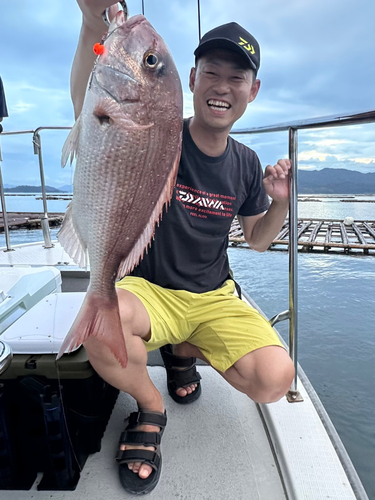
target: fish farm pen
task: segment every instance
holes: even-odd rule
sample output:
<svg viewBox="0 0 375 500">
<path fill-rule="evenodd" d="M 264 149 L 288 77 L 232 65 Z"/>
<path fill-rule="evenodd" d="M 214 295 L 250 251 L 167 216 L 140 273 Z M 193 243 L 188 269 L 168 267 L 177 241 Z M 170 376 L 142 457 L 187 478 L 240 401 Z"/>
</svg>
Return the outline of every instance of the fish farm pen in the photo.
<svg viewBox="0 0 375 500">
<path fill-rule="evenodd" d="M 22 228 L 33 229 L 41 227 L 41 221 L 44 217 L 44 213 L 35 213 L 13 212 L 7 212 L 8 229 L 20 229 Z M 48 216 L 49 226 L 56 226 L 61 225 L 64 215 L 63 213 L 49 213 Z M 0 212 L 0 233 L 4 231 L 4 223 L 3 214 L 4 213 Z"/>
<path fill-rule="evenodd" d="M 298 245 L 300 251 L 309 252 L 314 252 L 318 251 L 322 252 L 351 253 L 363 253 L 367 255 L 375 255 L 375 221 L 350 221 L 350 223 L 345 223 L 341 220 L 331 219 L 306 219 L 298 219 Z M 285 221 L 282 229 L 272 243 L 269 249 L 287 249 L 289 242 L 289 221 Z M 236 217 L 232 224 L 229 236 L 229 241 L 232 246 L 247 246 L 243 236 L 242 230 Z"/>
<path fill-rule="evenodd" d="M 331 252 L 348 254 L 353 253 L 362 253 L 366 255 L 375 255 L 375 221 L 365 221 L 361 220 L 345 223 L 341 220 L 333 219 L 305 219 L 298 219 L 298 240 L 299 250 L 305 252 Z M 12 230 L 24 228 L 31 229 L 40 227 L 44 214 L 40 213 L 31 213 L 15 212 L 8 214 L 8 228 Z M 289 221 L 286 220 L 282 229 L 270 246 L 269 250 L 287 250 L 289 242 Z M 242 230 L 236 217 L 232 224 L 229 236 L 230 246 L 249 247 L 244 239 Z M 49 213 L 48 218 L 49 226 L 57 226 L 61 225 L 64 215 L 63 213 Z M 0 211 L 0 233 L 4 231 L 4 223 L 2 213 Z"/>
</svg>

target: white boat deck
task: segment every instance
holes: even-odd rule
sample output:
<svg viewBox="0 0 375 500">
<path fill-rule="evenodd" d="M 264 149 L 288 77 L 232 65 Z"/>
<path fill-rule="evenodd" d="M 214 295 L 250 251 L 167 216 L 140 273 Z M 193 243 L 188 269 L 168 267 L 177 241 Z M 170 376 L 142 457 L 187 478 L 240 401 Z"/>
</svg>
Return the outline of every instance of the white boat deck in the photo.
<svg viewBox="0 0 375 500">
<path fill-rule="evenodd" d="M 299 381 L 299 389 L 304 399 L 301 403 L 288 403 L 286 398 L 269 405 L 256 405 L 244 395 L 231 388 L 211 367 L 199 366 L 202 377 L 202 397 L 192 405 L 181 406 L 172 401 L 167 393 L 165 370 L 158 366 L 149 366 L 151 377 L 163 396 L 168 414 L 168 424 L 162 441 L 163 463 L 162 476 L 157 488 L 147 498 L 190 500 L 277 500 L 281 499 L 298 500 L 369 500 L 358 480 L 355 494 L 325 427 L 331 422 L 327 419 L 324 426 L 305 387 Z M 91 500 L 107 498 L 112 500 L 128 498 L 119 483 L 116 463 L 114 457 L 119 436 L 124 427 L 123 418 L 136 409 L 134 400 L 125 394 L 121 394 L 109 422 L 100 453 L 90 456 L 83 470 L 77 488 L 74 492 L 36 491 L 36 483 L 31 491 L 1 491 L 1 500 L 46 499 L 70 499 Z M 52 265 L 61 269 L 78 270 L 58 245 L 48 251 L 40 244 L 20 246 L 13 252 L 0 252 L 0 266 L 19 265 Z M 150 360 L 158 364 L 156 353 L 151 353 Z"/>
<path fill-rule="evenodd" d="M 10 251 L 3 251 L 7 248 L 0 248 L 0 266 L 23 266 L 27 265 L 32 266 L 53 266 L 60 267 L 75 266 L 75 264 L 68 254 L 63 249 L 57 241 L 53 241 L 54 246 L 51 248 L 45 248 L 43 243 L 40 242 L 28 244 L 14 245 Z"/>
<path fill-rule="evenodd" d="M 160 367 L 149 367 L 150 374 L 155 384 L 162 394 L 166 405 L 168 422 L 162 441 L 162 473 L 158 486 L 146 498 L 172 500 L 226 500 L 230 499 L 247 500 L 280 500 L 285 498 L 273 456 L 256 407 L 247 397 L 231 388 L 218 374 L 208 367 L 200 367 L 204 385 L 201 398 L 189 406 L 179 406 L 167 394 L 165 370 Z M 134 497 L 125 493 L 119 482 L 117 464 L 114 459 L 117 443 L 124 426 L 124 418 L 132 411 L 136 411 L 135 400 L 121 392 L 110 420 L 102 444 L 102 450 L 88 458 L 75 491 L 36 491 L 37 480 L 31 491 L 1 491 L 1 500 L 51 499 L 58 500 L 101 500 L 105 499 L 120 500 Z"/>
</svg>

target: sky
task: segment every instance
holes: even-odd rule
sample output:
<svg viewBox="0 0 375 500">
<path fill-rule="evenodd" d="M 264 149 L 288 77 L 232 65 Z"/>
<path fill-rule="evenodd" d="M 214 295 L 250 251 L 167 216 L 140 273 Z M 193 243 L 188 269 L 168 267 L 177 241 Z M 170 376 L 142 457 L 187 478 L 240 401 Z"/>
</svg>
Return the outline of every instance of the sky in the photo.
<svg viewBox="0 0 375 500">
<path fill-rule="evenodd" d="M 240 23 L 258 39 L 261 49 L 260 92 L 233 129 L 244 129 L 333 115 L 341 115 L 375 109 L 375 32 L 373 27 L 375 16 L 375 0 L 259 0 L 200 0 L 202 34 L 220 24 L 235 21 Z M 0 0 L 0 74 L 4 83 L 9 115 L 3 122 L 4 131 L 34 130 L 41 126 L 72 126 L 74 119 L 69 89 L 70 71 L 81 24 L 81 14 L 75 0 Z M 375 172 L 375 124 L 361 125 L 299 132 L 299 169 L 346 168 L 366 173 Z M 191 116 L 193 112 L 192 95 L 188 87 L 189 72 L 194 63 L 193 53 L 198 43 L 197 0 L 144 0 L 146 17 L 164 39 L 169 47 L 179 72 L 184 92 L 184 116 Z M 0 137 L 3 158 L 2 174 L 5 185 L 40 185 L 38 160 L 33 150 L 31 134 Z M 73 168 L 60 168 L 61 151 L 67 132 L 41 131 L 46 184 L 57 187 L 72 183 Z M 257 151 L 263 165 L 274 164 L 288 154 L 287 132 L 236 137 Z M 130 16 L 142 12 L 142 0 L 128 0 Z"/>
</svg>

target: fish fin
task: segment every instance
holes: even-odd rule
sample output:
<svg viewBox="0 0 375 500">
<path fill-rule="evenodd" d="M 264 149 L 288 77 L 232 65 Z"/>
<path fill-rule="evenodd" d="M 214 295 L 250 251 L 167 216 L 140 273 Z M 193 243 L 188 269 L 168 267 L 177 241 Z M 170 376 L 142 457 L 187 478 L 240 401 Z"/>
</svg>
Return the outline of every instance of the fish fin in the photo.
<svg viewBox="0 0 375 500">
<path fill-rule="evenodd" d="M 117 277 L 118 279 L 123 277 L 130 273 L 133 269 L 141 260 L 145 251 L 150 243 L 154 234 L 156 224 L 160 222 L 164 205 L 169 205 L 172 196 L 177 174 L 180 157 L 180 150 L 175 159 L 174 165 L 162 191 L 156 203 L 148 224 L 143 231 L 129 254 L 121 263 L 119 267 Z"/>
<path fill-rule="evenodd" d="M 66 165 L 70 155 L 70 164 L 72 164 L 73 160 L 77 153 L 79 137 L 81 125 L 80 124 L 80 120 L 81 114 L 76 121 L 67 137 L 62 149 L 61 165 L 63 169 Z"/>
<path fill-rule="evenodd" d="M 109 347 L 114 356 L 124 368 L 126 368 L 128 357 L 121 322 L 117 298 L 111 299 L 107 299 L 98 293 L 88 291 L 76 318 L 60 348 L 57 358 L 58 359 L 65 353 L 71 351 L 79 346 L 92 335 Z"/>
<path fill-rule="evenodd" d="M 68 254 L 79 267 L 83 268 L 83 267 L 87 268 L 87 264 L 88 262 L 86 245 L 82 242 L 78 232 L 75 227 L 72 216 L 72 210 L 71 203 L 69 203 L 64 217 L 62 226 L 57 235 L 58 240 L 61 245 Z"/>
</svg>

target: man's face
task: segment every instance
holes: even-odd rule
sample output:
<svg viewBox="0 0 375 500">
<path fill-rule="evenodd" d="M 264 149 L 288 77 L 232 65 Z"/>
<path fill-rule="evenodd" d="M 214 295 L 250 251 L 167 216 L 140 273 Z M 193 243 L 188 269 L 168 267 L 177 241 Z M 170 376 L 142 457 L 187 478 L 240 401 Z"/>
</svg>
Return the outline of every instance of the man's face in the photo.
<svg viewBox="0 0 375 500">
<path fill-rule="evenodd" d="M 229 131 L 234 123 L 242 116 L 246 109 L 248 103 L 255 99 L 259 89 L 260 81 L 254 79 L 254 72 L 249 69 L 244 69 L 241 56 L 233 52 L 225 50 L 212 50 L 198 60 L 196 68 L 192 68 L 190 76 L 190 89 L 194 95 L 195 122 L 206 128 L 210 128 L 219 131 Z"/>
</svg>

